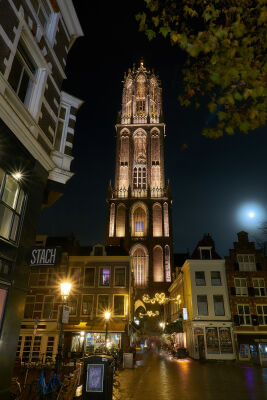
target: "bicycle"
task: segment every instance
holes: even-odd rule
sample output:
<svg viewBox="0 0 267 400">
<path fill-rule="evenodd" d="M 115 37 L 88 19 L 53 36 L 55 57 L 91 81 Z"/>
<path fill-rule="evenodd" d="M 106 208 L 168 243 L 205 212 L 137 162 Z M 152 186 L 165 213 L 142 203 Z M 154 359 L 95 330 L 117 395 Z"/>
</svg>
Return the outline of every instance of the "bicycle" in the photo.
<svg viewBox="0 0 267 400">
<path fill-rule="evenodd" d="M 48 383 L 46 385 L 45 376 L 45 372 L 43 369 L 40 376 L 36 381 L 34 385 L 32 385 L 32 389 L 33 393 L 35 393 L 38 399 L 42 399 L 47 395 L 58 392 L 62 385 L 60 378 L 57 373 L 54 373 L 50 375 Z"/>
</svg>

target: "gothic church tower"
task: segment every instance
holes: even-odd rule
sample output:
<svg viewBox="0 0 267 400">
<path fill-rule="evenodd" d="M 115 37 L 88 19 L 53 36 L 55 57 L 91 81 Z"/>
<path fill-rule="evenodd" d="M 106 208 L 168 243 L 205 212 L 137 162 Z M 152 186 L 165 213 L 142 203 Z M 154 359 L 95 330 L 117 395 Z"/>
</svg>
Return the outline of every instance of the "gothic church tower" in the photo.
<svg viewBox="0 0 267 400">
<path fill-rule="evenodd" d="M 162 106 L 160 82 L 153 72 L 148 71 L 141 61 L 139 69 L 129 70 L 123 81 L 122 108 L 116 128 L 117 140 L 115 178 L 114 187 L 109 186 L 108 205 L 108 215 L 106 235 L 106 245 L 117 245 L 121 243 L 133 258 L 134 283 L 140 295 L 145 292 L 150 294 L 167 289 L 171 281 L 172 243 L 171 208 L 170 189 L 165 185 L 164 162 L 164 147 L 165 125 L 162 121 Z"/>
</svg>

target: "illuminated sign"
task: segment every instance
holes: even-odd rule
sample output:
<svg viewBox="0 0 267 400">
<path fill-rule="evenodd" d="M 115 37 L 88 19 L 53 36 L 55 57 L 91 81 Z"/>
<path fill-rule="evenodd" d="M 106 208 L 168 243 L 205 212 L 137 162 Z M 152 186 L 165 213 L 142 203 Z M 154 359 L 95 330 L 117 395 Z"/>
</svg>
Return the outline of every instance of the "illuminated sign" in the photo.
<svg viewBox="0 0 267 400">
<path fill-rule="evenodd" d="M 31 266 L 56 266 L 59 262 L 60 257 L 61 253 L 61 247 L 45 248 L 37 247 L 39 248 L 33 248 L 31 252 L 30 265 Z"/>
</svg>

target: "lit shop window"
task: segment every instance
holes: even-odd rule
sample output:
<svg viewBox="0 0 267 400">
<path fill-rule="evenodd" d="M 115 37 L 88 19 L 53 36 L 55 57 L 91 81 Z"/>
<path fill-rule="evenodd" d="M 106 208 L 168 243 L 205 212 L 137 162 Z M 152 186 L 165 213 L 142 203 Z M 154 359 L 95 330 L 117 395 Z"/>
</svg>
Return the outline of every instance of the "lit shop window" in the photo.
<svg viewBox="0 0 267 400">
<path fill-rule="evenodd" d="M 236 296 L 248 296 L 248 293 L 247 282 L 245 278 L 237 278 L 235 279 L 234 280 L 235 284 L 235 288 Z"/>
<path fill-rule="evenodd" d="M 108 268 L 100 268 L 100 277 L 99 286 L 109 286 L 110 284 L 110 269 Z"/>
<path fill-rule="evenodd" d="M 4 313 L 6 302 L 8 291 L 6 288 L 2 287 L 0 287 L 0 331 L 1 329 L 2 323 L 4 315 Z"/>
<path fill-rule="evenodd" d="M 23 213 L 25 200 L 25 196 L 24 192 L 21 188 L 18 181 L 10 175 L 5 173 L 1 168 L 0 171 L 0 237 L 9 240 L 13 242 L 17 242 L 21 219 Z"/>
</svg>

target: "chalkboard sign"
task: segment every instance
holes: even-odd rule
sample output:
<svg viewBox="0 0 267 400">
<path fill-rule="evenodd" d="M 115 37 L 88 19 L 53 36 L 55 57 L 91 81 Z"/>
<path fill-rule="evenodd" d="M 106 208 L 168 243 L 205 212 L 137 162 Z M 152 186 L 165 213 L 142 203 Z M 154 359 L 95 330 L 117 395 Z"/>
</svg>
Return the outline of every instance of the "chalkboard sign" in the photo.
<svg viewBox="0 0 267 400">
<path fill-rule="evenodd" d="M 104 369 L 104 364 L 88 364 L 87 367 L 86 388 L 86 392 L 103 392 Z"/>
</svg>

